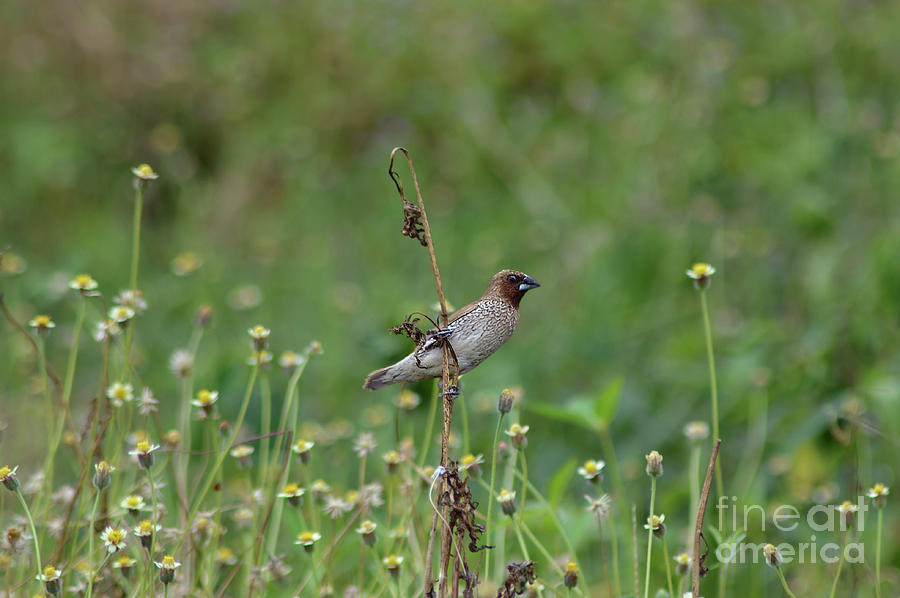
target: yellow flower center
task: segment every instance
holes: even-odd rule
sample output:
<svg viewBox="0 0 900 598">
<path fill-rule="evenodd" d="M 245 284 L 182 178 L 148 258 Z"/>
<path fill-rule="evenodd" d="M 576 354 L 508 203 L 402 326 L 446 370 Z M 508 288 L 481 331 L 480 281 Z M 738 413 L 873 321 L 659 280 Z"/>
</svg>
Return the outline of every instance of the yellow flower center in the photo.
<svg viewBox="0 0 900 598">
<path fill-rule="evenodd" d="M 131 495 L 126 498 L 125 503 L 129 509 L 136 509 L 141 506 L 142 500 L 139 496 Z"/>
<path fill-rule="evenodd" d="M 165 555 L 161 562 L 163 567 L 168 568 L 175 568 L 175 560 L 173 556 L 169 555 Z"/>
<path fill-rule="evenodd" d="M 390 568 L 394 568 L 399 567 L 400 563 L 398 556 L 394 554 L 390 554 L 385 560 L 386 566 Z"/>
<path fill-rule="evenodd" d="M 85 288 L 86 287 L 91 286 L 92 282 L 91 276 L 87 274 L 80 274 L 75 276 L 74 281 L 76 285 L 81 288 Z"/>
<path fill-rule="evenodd" d="M 516 423 L 515 423 L 511 425 L 509 432 L 510 435 L 518 435 L 523 434 L 523 428 L 520 424 Z"/>
<path fill-rule="evenodd" d="M 145 163 L 140 165 L 136 168 L 137 173 L 141 176 L 145 177 L 152 176 L 154 172 L 151 166 Z"/>
<path fill-rule="evenodd" d="M 297 441 L 294 448 L 295 448 L 296 452 L 300 453 L 308 451 L 312 446 L 313 443 L 302 439 Z"/>
<path fill-rule="evenodd" d="M 139 527 L 140 533 L 143 535 L 148 535 L 153 533 L 153 523 L 149 520 L 144 520 L 140 522 Z"/>
<path fill-rule="evenodd" d="M 592 460 L 587 460 L 584 465 L 584 469 L 587 474 L 594 474 L 599 471 L 597 467 L 596 462 Z"/>
<path fill-rule="evenodd" d="M 53 566 L 48 566 L 44 568 L 43 575 L 47 578 L 52 578 L 57 577 L 58 573 L 57 574 L 57 569 Z"/>
<path fill-rule="evenodd" d="M 475 456 L 471 454 L 466 454 L 461 460 L 461 465 L 466 466 L 470 465 L 476 461 L 476 460 Z"/>
<path fill-rule="evenodd" d="M 136 448 L 138 452 L 145 453 L 149 453 L 151 446 L 149 442 L 145 440 L 137 442 Z"/>
<path fill-rule="evenodd" d="M 119 544 L 123 542 L 125 538 L 125 534 L 122 530 L 118 529 L 113 529 L 108 533 L 107 538 L 110 543 L 115 544 Z"/>
<path fill-rule="evenodd" d="M 231 559 L 234 555 L 233 551 L 227 547 L 223 547 L 218 550 L 217 556 L 219 560 L 226 561 Z"/>
<path fill-rule="evenodd" d="M 8 477 L 12 472 L 11 468 L 7 466 L 3 466 L 0 470 L 0 478 L 4 479 Z"/>
<path fill-rule="evenodd" d="M 118 385 L 113 388 L 113 394 L 116 399 L 125 400 L 128 395 L 128 389 L 123 385 Z"/>
<path fill-rule="evenodd" d="M 385 454 L 384 459 L 387 463 L 398 463 L 401 459 L 400 454 L 396 451 L 392 450 Z"/>
<path fill-rule="evenodd" d="M 116 561 L 119 567 L 126 568 L 133 566 L 134 562 L 130 557 L 124 555 L 119 557 Z"/>
<path fill-rule="evenodd" d="M 201 404 L 205 405 L 209 405 L 212 400 L 212 393 L 207 390 L 202 390 L 198 392 L 198 400 Z"/>
<path fill-rule="evenodd" d="M 264 326 L 260 325 L 255 325 L 251 331 L 251 335 L 255 338 L 262 338 L 267 336 L 267 331 Z"/>
<path fill-rule="evenodd" d="M 283 489 L 283 494 L 296 494 L 299 488 L 298 483 L 290 483 L 285 485 Z"/>
<path fill-rule="evenodd" d="M 349 490 L 345 495 L 345 499 L 348 503 L 355 504 L 359 495 L 359 493 L 355 490 Z"/>
<path fill-rule="evenodd" d="M 499 502 L 506 502 L 514 499 L 514 495 L 505 489 L 501 489 L 498 498 Z"/>
<path fill-rule="evenodd" d="M 710 265 L 706 263 L 697 263 L 692 266 L 693 273 L 699 276 L 703 276 L 708 275 L 710 269 Z"/>
<path fill-rule="evenodd" d="M 680 553 L 676 558 L 677 563 L 683 565 L 687 565 L 690 561 L 690 556 L 686 553 Z"/>
<path fill-rule="evenodd" d="M 578 568 L 576 563 L 572 561 L 569 561 L 566 566 L 566 569 L 565 569 L 567 573 L 576 573 L 578 572 Z"/>
<path fill-rule="evenodd" d="M 301 542 L 306 543 L 310 543 L 315 542 L 315 533 L 310 531 L 305 531 L 298 534 L 298 538 Z"/>
<path fill-rule="evenodd" d="M 376 528 L 376 524 L 369 520 L 366 520 L 361 523 L 360 528 L 360 533 L 366 534 L 374 532 Z"/>
<path fill-rule="evenodd" d="M 38 315 L 33 319 L 35 327 L 49 327 L 52 323 L 50 316 L 46 315 Z"/>
<path fill-rule="evenodd" d="M 885 486 L 881 483 L 875 483 L 873 487 L 873 493 L 881 495 L 884 491 Z"/>
</svg>

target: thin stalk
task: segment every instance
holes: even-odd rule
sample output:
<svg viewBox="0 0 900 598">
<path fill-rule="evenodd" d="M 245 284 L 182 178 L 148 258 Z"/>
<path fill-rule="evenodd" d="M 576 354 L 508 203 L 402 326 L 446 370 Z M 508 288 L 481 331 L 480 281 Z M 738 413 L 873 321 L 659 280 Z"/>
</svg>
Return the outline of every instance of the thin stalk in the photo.
<svg viewBox="0 0 900 598">
<path fill-rule="evenodd" d="M 881 598 L 881 565 L 883 518 L 883 508 L 879 505 L 878 512 L 876 539 L 876 598 Z"/>
<path fill-rule="evenodd" d="M 667 583 L 668 587 L 669 595 L 674 597 L 673 589 L 672 576 L 670 564 L 670 559 L 665 536 L 661 537 L 664 553 L 664 559 L 666 567 Z"/>
<path fill-rule="evenodd" d="M 489 545 L 491 541 L 490 528 L 492 521 L 491 517 L 493 505 L 495 498 L 494 492 L 495 484 L 496 465 L 499 457 L 497 451 L 502 424 L 505 414 L 501 412 L 499 416 L 492 446 L 491 461 L 491 471 L 489 491 L 487 516 L 485 522 L 485 532 L 484 536 Z M 490 564 L 491 550 L 485 550 L 485 560 L 484 575 L 486 578 L 490 576 Z"/>
<path fill-rule="evenodd" d="M 615 526 L 615 513 L 610 513 L 609 519 L 613 561 L 613 574 L 616 596 L 621 596 L 621 589 L 619 567 L 618 544 L 618 537 Z"/>
<path fill-rule="evenodd" d="M 257 351 L 239 414 L 234 424 L 232 433 L 228 442 L 219 453 L 212 469 L 208 475 L 201 489 L 195 499 L 187 520 L 189 526 L 202 505 L 204 499 L 238 436 L 246 414 L 259 369 L 261 357 Z M 187 534 L 184 535 L 176 546 L 176 550 L 181 547 Z"/>
<path fill-rule="evenodd" d="M 95 525 L 96 513 L 101 492 L 97 489 L 93 503 L 90 520 L 90 525 L 88 529 L 89 541 L 89 574 L 86 598 L 92 598 L 92 594 L 94 573 L 93 563 L 94 565 L 94 547 Z"/>
<path fill-rule="evenodd" d="M 38 575 L 39 577 L 43 572 L 43 568 L 41 560 L 41 556 L 39 542 L 34 523 L 31 513 L 23 496 L 20 488 L 16 487 L 16 493 L 20 503 L 25 513 L 30 526 L 34 544 Z"/>
<path fill-rule="evenodd" d="M 700 479 L 700 454 L 701 448 L 698 442 L 691 442 L 689 473 L 690 503 L 690 511 L 691 523 L 690 527 L 687 531 L 687 543 L 688 547 L 692 548 L 694 540 L 694 536 L 693 532 L 696 525 L 696 518 L 700 497 L 701 482 Z"/>
<path fill-rule="evenodd" d="M 519 520 L 520 524 L 523 522 L 526 493 L 528 485 L 528 473 L 526 457 L 525 457 L 524 449 L 520 451 L 522 474 L 522 489 L 519 513 Z"/>
<path fill-rule="evenodd" d="M 146 468 L 149 483 L 151 492 L 152 506 L 153 510 L 152 513 L 151 528 L 153 531 L 151 538 L 150 547 L 148 555 L 149 562 L 152 562 L 157 534 L 155 527 L 159 518 L 158 514 L 157 495 L 151 466 Z M 148 566 L 149 577 L 148 594 L 148 598 L 152 598 L 153 576 L 153 568 Z M 189 527 L 184 533 L 190 533 Z"/>
<path fill-rule="evenodd" d="M 785 591 L 790 598 L 796 598 L 795 594 L 790 590 L 780 566 L 776 566 L 775 568 L 778 574 L 780 580 Z"/>
<path fill-rule="evenodd" d="M 648 537 L 646 563 L 644 586 L 644 598 L 648 597 L 649 593 L 650 573 L 652 554 L 653 529 L 652 522 L 652 517 L 654 513 L 656 489 L 656 476 L 651 476 L 650 514 L 648 518 Z"/>
<path fill-rule="evenodd" d="M 433 394 L 425 435 L 423 438 L 423 443 L 420 452 L 418 467 L 421 469 L 426 462 L 434 427 L 434 424 L 436 419 L 437 405 L 440 400 L 439 392 L 435 391 Z"/>
<path fill-rule="evenodd" d="M 708 305 L 705 288 L 700 291 L 701 309 L 703 317 L 704 329 L 707 353 L 707 357 L 710 379 L 712 411 L 712 437 L 714 443 L 719 437 L 719 420 L 717 391 L 716 372 Z M 720 462 L 717 460 L 715 466 L 715 478 L 716 482 L 717 496 L 723 496 L 723 486 L 721 468 Z"/>
<path fill-rule="evenodd" d="M 849 539 L 850 531 L 851 531 L 849 527 L 845 533 L 844 541 L 839 559 L 838 565 L 832 585 L 829 598 L 835 598 L 836 594 L 836 591 L 840 577 L 844 561 L 844 549 L 846 546 Z"/>
</svg>

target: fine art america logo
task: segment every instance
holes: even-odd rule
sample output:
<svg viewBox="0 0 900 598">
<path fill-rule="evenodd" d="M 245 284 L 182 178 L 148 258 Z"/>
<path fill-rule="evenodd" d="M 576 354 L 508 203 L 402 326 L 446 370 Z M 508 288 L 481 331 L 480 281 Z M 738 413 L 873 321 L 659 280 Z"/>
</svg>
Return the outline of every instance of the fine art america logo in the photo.
<svg viewBox="0 0 900 598">
<path fill-rule="evenodd" d="M 837 563 L 842 558 L 849 563 L 862 563 L 865 559 L 865 543 L 855 541 L 864 530 L 866 514 L 871 506 L 863 496 L 858 497 L 855 504 L 847 501 L 840 505 L 816 505 L 803 512 L 791 505 L 779 505 L 768 517 L 764 506 L 756 504 L 738 504 L 737 497 L 720 496 L 716 505 L 719 530 L 758 530 L 764 533 L 776 530 L 783 532 L 796 532 L 804 523 L 810 532 L 803 542 L 776 544 L 780 563 Z M 761 563 L 766 561 L 765 547 L 767 542 L 757 543 L 738 541 L 721 543 L 715 552 L 719 562 L 736 563 Z M 844 541 L 820 541 L 816 533 L 837 532 Z"/>
</svg>

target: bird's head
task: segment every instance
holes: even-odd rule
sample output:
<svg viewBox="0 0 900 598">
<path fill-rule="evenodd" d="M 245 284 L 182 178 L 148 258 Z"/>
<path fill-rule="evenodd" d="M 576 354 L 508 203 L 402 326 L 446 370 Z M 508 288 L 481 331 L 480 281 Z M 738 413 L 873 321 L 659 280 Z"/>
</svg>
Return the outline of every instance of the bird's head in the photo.
<svg viewBox="0 0 900 598">
<path fill-rule="evenodd" d="M 525 293 L 529 290 L 540 286 L 540 284 L 533 278 L 519 271 L 506 269 L 499 272 L 492 277 L 483 297 L 487 298 L 491 297 L 504 299 L 517 308 Z"/>
</svg>

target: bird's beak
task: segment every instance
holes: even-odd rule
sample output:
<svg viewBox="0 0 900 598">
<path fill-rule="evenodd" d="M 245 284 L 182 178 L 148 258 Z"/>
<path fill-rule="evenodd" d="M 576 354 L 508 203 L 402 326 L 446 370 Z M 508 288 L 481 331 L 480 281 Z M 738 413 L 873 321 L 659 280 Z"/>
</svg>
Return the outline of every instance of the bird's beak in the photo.
<svg viewBox="0 0 900 598">
<path fill-rule="evenodd" d="M 522 283 L 519 284 L 518 289 L 521 292 L 525 292 L 531 289 L 536 288 L 541 286 L 536 280 L 529 276 L 525 275 Z"/>
</svg>

